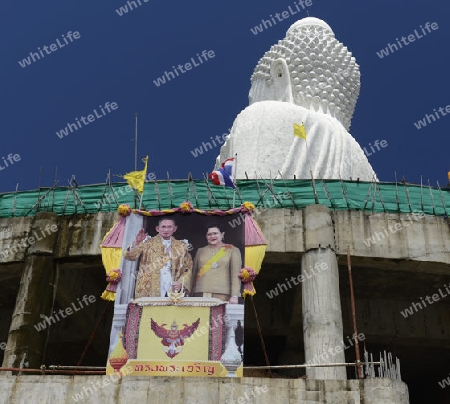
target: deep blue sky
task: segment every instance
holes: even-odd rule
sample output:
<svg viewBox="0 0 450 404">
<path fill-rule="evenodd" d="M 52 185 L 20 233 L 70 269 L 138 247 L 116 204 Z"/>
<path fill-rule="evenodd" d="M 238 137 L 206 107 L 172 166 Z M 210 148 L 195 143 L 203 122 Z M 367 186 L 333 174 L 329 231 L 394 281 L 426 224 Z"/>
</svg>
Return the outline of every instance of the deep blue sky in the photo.
<svg viewBox="0 0 450 404">
<path fill-rule="evenodd" d="M 139 112 L 139 156 L 150 155 L 149 171 L 157 171 L 157 178 L 165 178 L 168 170 L 172 179 L 185 179 L 190 171 L 196 179 L 213 168 L 218 148 L 194 159 L 190 151 L 212 136 L 221 135 L 230 128 L 237 114 L 247 106 L 250 77 L 257 62 L 269 48 L 284 36 L 290 25 L 307 14 L 298 13 L 255 36 L 249 30 L 271 15 L 294 6 L 295 0 L 256 0 L 216 2 L 204 0 L 167 2 L 151 0 L 122 16 L 114 11 L 126 4 L 125 0 L 94 1 L 90 0 L 66 1 L 4 0 L 0 14 L 0 26 L 2 62 L 0 66 L 2 126 L 0 158 L 11 153 L 20 155 L 21 160 L 0 171 L 0 192 L 11 192 L 19 182 L 19 190 L 36 189 L 39 184 L 39 168 L 43 170 L 43 186 L 52 185 L 56 166 L 60 185 L 66 185 L 72 173 L 80 184 L 103 183 L 109 167 L 113 174 L 123 174 L 134 169 L 134 115 Z M 442 186 L 446 184 L 449 161 L 450 114 L 419 130 L 413 124 L 438 108 L 450 105 L 449 82 L 450 4 L 441 0 L 419 2 L 385 0 L 376 2 L 314 0 L 308 13 L 325 21 L 333 28 L 337 38 L 351 50 L 360 66 L 362 87 L 350 132 L 364 148 L 378 139 L 387 141 L 388 146 L 368 158 L 381 181 L 394 181 L 394 172 L 412 182 L 418 182 L 421 174 L 435 186 L 438 180 Z M 204 50 L 213 50 L 216 57 L 159 87 L 152 82 L 174 65 L 183 64 Z M 118 109 L 61 139 L 55 134 L 77 118 L 90 114 L 108 101 L 117 103 Z M 402 36 L 408 36 L 427 22 L 437 22 L 438 29 L 382 59 L 375 53 Z M 17 63 L 40 47 L 49 46 L 68 32 L 79 31 L 81 38 L 23 68 Z"/>
</svg>

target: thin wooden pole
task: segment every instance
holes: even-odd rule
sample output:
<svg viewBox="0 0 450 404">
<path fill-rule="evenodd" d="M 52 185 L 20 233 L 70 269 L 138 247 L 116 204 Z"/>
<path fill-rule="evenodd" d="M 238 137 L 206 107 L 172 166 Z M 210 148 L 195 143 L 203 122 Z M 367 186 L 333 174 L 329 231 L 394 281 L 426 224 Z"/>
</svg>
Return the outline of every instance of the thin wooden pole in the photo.
<svg viewBox="0 0 450 404">
<path fill-rule="evenodd" d="M 367 204 L 369 200 L 370 194 L 373 184 L 373 182 L 371 182 L 371 184 L 368 190 L 368 192 L 365 199 L 363 209 L 361 210 L 365 211 L 366 209 Z M 372 179 L 373 181 L 373 176 Z"/>
<path fill-rule="evenodd" d="M 331 197 L 326 186 L 324 181 L 321 175 L 320 170 L 319 171 L 319 177 L 322 183 L 322 185 L 323 187 L 328 200 L 330 201 L 330 205 L 334 211 L 335 210 L 336 210 Z"/>
<path fill-rule="evenodd" d="M 295 208 L 296 209 L 298 210 L 299 209 L 296 203 L 294 198 L 293 198 L 292 194 L 289 189 L 280 171 L 278 169 L 278 172 L 281 178 L 290 198 L 292 201 Z"/>
<path fill-rule="evenodd" d="M 394 172 L 395 176 L 396 193 L 396 201 L 397 205 L 398 213 L 401 213 L 401 210 L 399 202 L 398 191 L 398 183 L 397 178 L 396 171 Z"/>
<path fill-rule="evenodd" d="M 404 187 L 407 198 L 410 211 L 411 214 L 413 211 L 411 205 L 409 194 L 409 192 L 405 181 L 404 186 Z"/>
<path fill-rule="evenodd" d="M 213 191 L 209 185 L 208 176 L 204 174 L 204 177 L 205 183 L 210 194 L 214 200 L 219 210 L 220 209 L 221 209 L 220 205 L 214 195 Z"/>
<path fill-rule="evenodd" d="M 55 168 L 55 177 L 53 187 L 52 202 L 52 206 L 51 211 L 54 212 L 54 206 L 55 198 L 56 186 L 58 182 L 57 175 L 57 165 Z"/>
<path fill-rule="evenodd" d="M 13 203 L 12 212 L 12 217 L 14 217 L 14 214 L 16 209 L 17 195 L 18 191 L 19 183 L 16 184 L 16 188 L 15 190 Z"/>
<path fill-rule="evenodd" d="M 186 201 L 190 201 L 190 191 L 191 193 L 190 187 L 191 189 L 190 183 L 192 179 L 192 176 L 190 172 L 188 175 L 187 191 L 186 196 Z"/>
<path fill-rule="evenodd" d="M 158 205 L 158 210 L 161 210 L 161 201 L 159 189 L 158 183 L 156 179 L 155 179 L 154 183 L 154 187 L 155 193 L 157 199 Z"/>
<path fill-rule="evenodd" d="M 260 339 L 263 352 L 265 360 L 266 366 L 268 366 L 269 368 L 269 373 L 270 377 L 272 377 L 272 373 L 270 369 L 270 363 L 268 357 L 266 350 L 265 343 L 262 334 L 261 328 L 259 322 L 257 313 L 252 294 L 251 296 L 250 294 L 250 299 L 256 323 L 258 332 Z"/>
<path fill-rule="evenodd" d="M 347 252 L 348 269 L 350 289 L 351 301 L 352 316 L 354 332 L 355 347 L 355 351 L 357 366 L 358 379 L 362 379 L 361 368 L 360 353 L 359 351 L 358 334 L 356 322 L 356 314 L 354 294 L 353 287 L 352 274 L 351 265 L 350 252 L 348 247 Z"/>
<path fill-rule="evenodd" d="M 200 209 L 200 205 L 199 203 L 197 194 L 195 185 L 195 181 L 196 180 L 192 179 L 192 189 L 196 203 L 196 208 L 199 209 Z"/>
<path fill-rule="evenodd" d="M 434 202 L 433 194 L 431 188 L 430 182 L 428 178 L 428 183 L 430 195 L 430 197 L 432 204 L 433 210 L 433 214 L 436 215 L 435 207 Z"/>
<path fill-rule="evenodd" d="M 169 171 L 167 171 L 167 182 L 168 192 L 170 200 L 170 208 L 172 208 L 174 207 L 173 203 L 172 188 L 171 190 L 170 180 Z"/>
<path fill-rule="evenodd" d="M 383 207 L 384 212 L 386 213 L 386 211 L 382 197 L 381 191 L 379 185 L 378 188 L 375 182 L 376 193 L 377 191 L 380 198 L 380 201 Z"/>
<path fill-rule="evenodd" d="M 423 186 L 422 175 L 421 176 L 421 188 L 420 186 L 421 192 L 421 209 L 423 213 L 424 211 L 423 195 L 423 188 L 422 190 Z"/>
<path fill-rule="evenodd" d="M 438 180 L 437 183 L 440 195 L 441 202 L 443 206 L 444 210 L 444 214 L 448 217 L 446 209 L 445 200 L 442 193 L 439 182 Z"/>
<path fill-rule="evenodd" d="M 310 169 L 310 174 L 312 182 L 313 189 L 314 193 L 315 203 L 318 204 L 319 204 L 319 201 L 315 185 L 315 182 L 312 171 Z"/>
<path fill-rule="evenodd" d="M 264 202 L 264 197 L 267 192 L 269 189 L 267 186 L 265 190 L 261 195 L 261 189 L 259 184 L 259 180 L 256 171 L 255 172 L 255 176 L 256 182 L 258 189 L 258 193 L 260 197 L 258 201 L 255 203 L 255 207 L 258 207 L 259 202 L 262 202 L 263 206 L 264 207 L 265 207 Z M 263 181 L 264 183 L 264 180 Z"/>
<path fill-rule="evenodd" d="M 40 197 L 42 182 L 42 167 L 40 167 L 39 182 L 38 200 L 38 203 L 36 212 L 39 212 L 40 208 L 41 199 Z"/>
<path fill-rule="evenodd" d="M 84 358 L 86 353 L 92 342 L 98 330 L 98 328 L 106 312 L 109 305 L 110 301 L 106 301 L 104 308 L 99 318 L 91 336 L 79 360 L 76 366 L 80 366 Z"/>
<path fill-rule="evenodd" d="M 347 207 L 349 211 L 351 210 L 349 205 L 348 203 L 348 199 L 346 194 L 345 187 L 342 180 L 341 176 L 339 175 L 340 184 L 341 186 L 341 190 L 345 200 Z"/>
</svg>

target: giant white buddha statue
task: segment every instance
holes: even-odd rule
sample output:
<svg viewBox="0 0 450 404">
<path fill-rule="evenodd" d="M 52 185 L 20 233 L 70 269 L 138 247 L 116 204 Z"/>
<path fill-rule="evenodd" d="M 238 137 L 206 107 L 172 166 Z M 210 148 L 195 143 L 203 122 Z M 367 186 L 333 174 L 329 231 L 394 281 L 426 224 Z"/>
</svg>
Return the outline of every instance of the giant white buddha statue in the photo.
<svg viewBox="0 0 450 404">
<path fill-rule="evenodd" d="M 280 171 L 284 178 L 311 178 L 311 170 L 314 178 L 353 180 L 371 181 L 378 180 L 361 147 L 348 131 L 360 88 L 360 76 L 359 67 L 351 53 L 335 36 L 330 26 L 320 19 L 309 17 L 295 22 L 287 32 L 286 37 L 271 48 L 258 63 L 251 78 L 252 85 L 249 94 L 249 106 L 238 115 L 217 159 L 216 167 L 228 158 L 237 156 L 236 178 L 256 177 L 273 178 Z M 294 136 L 294 124 L 305 124 L 306 140 Z"/>
</svg>

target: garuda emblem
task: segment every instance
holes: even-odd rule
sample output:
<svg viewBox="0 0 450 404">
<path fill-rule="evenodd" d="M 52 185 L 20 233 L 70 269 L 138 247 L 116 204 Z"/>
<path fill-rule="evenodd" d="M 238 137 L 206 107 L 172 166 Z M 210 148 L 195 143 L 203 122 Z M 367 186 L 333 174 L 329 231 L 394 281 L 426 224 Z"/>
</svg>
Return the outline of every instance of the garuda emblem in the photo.
<svg viewBox="0 0 450 404">
<path fill-rule="evenodd" d="M 151 318 L 151 328 L 155 334 L 157 336 L 163 340 L 161 342 L 163 346 L 162 349 L 171 359 L 180 353 L 184 344 L 184 339 L 188 338 L 195 332 L 198 327 L 200 322 L 200 317 L 191 325 L 183 324 L 184 328 L 181 330 L 178 329 L 178 324 L 174 321 L 172 324 L 170 329 L 165 329 L 166 324 L 159 325 Z"/>
</svg>

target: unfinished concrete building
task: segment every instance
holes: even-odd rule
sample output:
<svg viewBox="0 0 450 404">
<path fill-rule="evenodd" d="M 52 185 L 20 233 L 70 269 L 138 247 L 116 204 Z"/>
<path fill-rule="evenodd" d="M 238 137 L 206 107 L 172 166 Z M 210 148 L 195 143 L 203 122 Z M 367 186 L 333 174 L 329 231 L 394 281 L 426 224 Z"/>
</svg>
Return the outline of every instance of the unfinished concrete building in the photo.
<svg viewBox="0 0 450 404">
<path fill-rule="evenodd" d="M 358 380 L 355 366 L 273 368 L 270 372 L 254 368 L 267 365 L 252 311 L 246 307 L 244 372 L 242 380 L 125 377 L 101 388 L 94 384 L 106 376 L 76 373 L 74 366 L 105 367 L 114 305 L 99 298 L 106 285 L 99 247 L 104 236 L 118 218 L 116 208 L 123 203 L 134 204 L 134 195 L 122 184 L 42 189 L 38 191 L 0 195 L 0 272 L 2 279 L 0 343 L 2 362 L 0 402 L 11 403 L 31 402 L 72 403 L 76 393 L 84 392 L 83 402 L 123 402 L 130 399 L 146 402 L 194 403 L 202 396 L 202 402 L 315 403 L 449 403 L 450 389 L 444 382 L 450 371 L 450 274 L 449 190 L 411 185 L 355 182 L 288 180 L 265 181 L 241 180 L 235 203 L 252 202 L 256 207 L 253 214 L 269 243 L 260 274 L 255 282 L 257 293 L 254 299 L 270 366 L 341 362 L 355 363 L 354 334 L 348 270 L 348 256 L 351 262 L 357 330 L 362 363 L 366 350 L 377 362 L 385 350 L 401 361 L 401 380 L 386 374 L 380 377 L 378 364 L 374 366 L 375 374 L 370 376 L 363 367 L 362 378 Z M 230 209 L 233 201 L 232 190 L 213 188 L 204 181 L 161 181 L 148 183 L 142 209 L 164 209 L 178 206 L 188 198 L 199 209 Z M 308 274 L 318 261 L 328 263 L 325 270 L 316 272 L 312 283 L 307 280 Z M 71 315 L 61 315 L 67 307 L 73 308 Z M 322 351 L 330 354 L 319 358 Z M 339 351 L 332 347 L 343 346 Z"/>
</svg>

